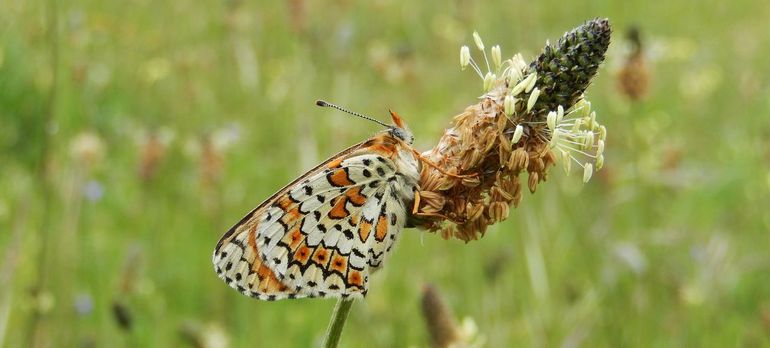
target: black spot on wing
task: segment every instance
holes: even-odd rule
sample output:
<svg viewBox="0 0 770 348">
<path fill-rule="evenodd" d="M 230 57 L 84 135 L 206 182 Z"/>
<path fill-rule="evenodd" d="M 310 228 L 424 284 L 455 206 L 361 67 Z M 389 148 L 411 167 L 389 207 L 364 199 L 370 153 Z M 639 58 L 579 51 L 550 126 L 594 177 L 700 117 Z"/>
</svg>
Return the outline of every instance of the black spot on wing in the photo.
<svg viewBox="0 0 770 348">
<path fill-rule="evenodd" d="M 280 219 L 277 221 L 282 227 L 284 232 L 288 231 L 289 227 L 282 219 Z"/>
<path fill-rule="evenodd" d="M 361 258 L 365 258 L 365 254 L 364 254 L 357 249 L 356 248 L 352 248 L 351 253 Z"/>
<path fill-rule="evenodd" d="M 290 200 L 294 203 L 298 203 L 302 202 L 298 199 L 292 196 L 290 192 L 285 195 L 290 199 L 288 200 Z"/>
</svg>

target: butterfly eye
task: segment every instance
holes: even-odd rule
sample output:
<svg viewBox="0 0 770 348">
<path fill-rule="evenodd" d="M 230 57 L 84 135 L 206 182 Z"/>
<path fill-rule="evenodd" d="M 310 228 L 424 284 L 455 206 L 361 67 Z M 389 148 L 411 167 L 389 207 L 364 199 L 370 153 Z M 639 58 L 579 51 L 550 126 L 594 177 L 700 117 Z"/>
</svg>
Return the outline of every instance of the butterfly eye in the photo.
<svg viewBox="0 0 770 348">
<path fill-rule="evenodd" d="M 414 138 L 412 134 L 408 131 L 406 129 L 400 128 L 390 128 L 390 133 L 392 136 L 402 140 L 408 144 L 410 146 L 413 142 Z"/>
</svg>

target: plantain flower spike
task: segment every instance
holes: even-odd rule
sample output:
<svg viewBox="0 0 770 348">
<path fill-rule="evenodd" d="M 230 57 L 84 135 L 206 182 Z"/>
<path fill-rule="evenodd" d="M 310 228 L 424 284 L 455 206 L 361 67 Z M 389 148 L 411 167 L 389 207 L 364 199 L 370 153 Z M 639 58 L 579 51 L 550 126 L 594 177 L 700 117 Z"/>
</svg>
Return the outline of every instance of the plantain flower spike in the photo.
<svg viewBox="0 0 770 348">
<path fill-rule="evenodd" d="M 603 165 L 607 130 L 598 120 L 584 94 L 602 63 L 610 41 L 611 29 L 608 19 L 593 19 L 564 34 L 556 44 L 547 43 L 539 55 L 528 64 L 518 53 L 505 60 L 499 45 L 493 45 L 491 51 L 494 70 L 490 67 L 482 38 L 474 31 L 473 38 L 476 47 L 482 51 L 487 70 L 483 72 L 465 45 L 461 50 L 461 66 L 471 66 L 484 83 L 481 98 L 456 116 L 435 147 L 421 154 L 436 166 L 423 166 L 421 171 L 419 202 L 409 224 L 465 241 L 475 240 L 483 236 L 489 226 L 508 217 L 510 206 L 517 207 L 527 189 L 534 193 L 538 185 L 547 180 L 550 168 L 559 162 L 568 174 L 574 166 L 582 169 L 583 181 L 587 182 Z"/>
</svg>

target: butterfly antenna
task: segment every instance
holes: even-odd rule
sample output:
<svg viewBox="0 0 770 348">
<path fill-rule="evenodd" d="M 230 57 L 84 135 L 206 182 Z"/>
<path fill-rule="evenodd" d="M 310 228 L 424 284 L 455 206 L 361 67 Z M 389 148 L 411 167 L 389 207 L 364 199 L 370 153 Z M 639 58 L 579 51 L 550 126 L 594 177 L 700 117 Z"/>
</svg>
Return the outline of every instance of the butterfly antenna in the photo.
<svg viewBox="0 0 770 348">
<path fill-rule="evenodd" d="M 358 113 L 349 110 L 334 104 L 332 104 L 322 100 L 317 100 L 315 105 L 322 107 L 330 107 L 344 112 L 379 124 L 387 128 L 393 128 L 393 126 L 384 123 L 378 120 L 368 116 Z"/>
</svg>

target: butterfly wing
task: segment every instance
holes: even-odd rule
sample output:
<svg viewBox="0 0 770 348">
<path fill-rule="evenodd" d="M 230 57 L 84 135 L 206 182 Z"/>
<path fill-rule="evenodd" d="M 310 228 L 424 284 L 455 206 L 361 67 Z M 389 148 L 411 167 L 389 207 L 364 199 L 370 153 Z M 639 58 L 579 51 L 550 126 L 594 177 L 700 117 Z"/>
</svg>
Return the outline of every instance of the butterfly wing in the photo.
<svg viewBox="0 0 770 348">
<path fill-rule="evenodd" d="M 249 296 L 268 300 L 305 297 L 334 297 L 363 296 L 367 293 L 368 274 L 380 267 L 405 223 L 408 204 L 413 198 L 418 176 L 418 163 L 410 152 L 403 149 L 404 144 L 385 133 L 366 142 L 350 148 L 313 169 L 281 190 L 251 212 L 225 234 L 216 246 L 213 259 L 218 275 L 232 287 Z"/>
</svg>

